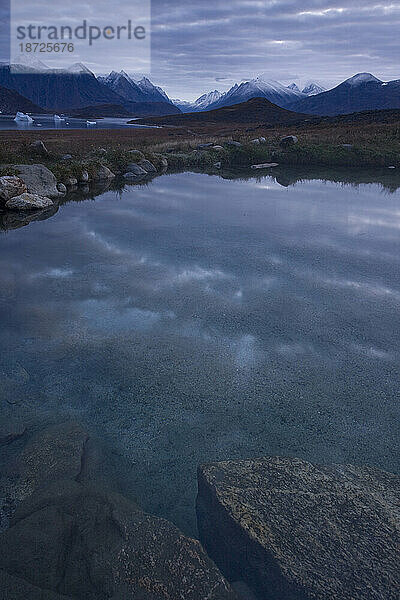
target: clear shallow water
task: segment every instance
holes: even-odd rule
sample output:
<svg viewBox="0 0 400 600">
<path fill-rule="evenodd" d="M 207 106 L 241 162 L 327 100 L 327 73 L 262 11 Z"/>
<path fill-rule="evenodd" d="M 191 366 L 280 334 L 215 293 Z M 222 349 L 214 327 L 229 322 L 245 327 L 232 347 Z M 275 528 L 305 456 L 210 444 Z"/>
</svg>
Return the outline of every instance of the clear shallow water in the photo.
<svg viewBox="0 0 400 600">
<path fill-rule="evenodd" d="M 53 116 L 37 116 L 33 115 L 34 123 L 17 122 L 13 121 L 15 116 L 0 115 L 0 130 L 28 130 L 30 131 L 56 129 L 107 129 L 136 128 L 144 128 L 147 126 L 133 125 L 128 125 L 129 117 L 123 118 L 106 118 L 98 119 L 94 118 L 88 120 L 96 122 L 96 125 L 87 125 L 87 119 L 69 118 L 68 116 L 65 121 L 59 122 L 55 122 Z"/>
<path fill-rule="evenodd" d="M 21 415 L 29 421 L 70 414 L 87 424 L 109 444 L 124 467 L 125 484 L 146 509 L 169 518 L 190 533 L 194 533 L 195 466 L 202 461 L 273 454 L 289 454 L 316 461 L 367 463 L 398 472 L 400 292 L 400 193 L 385 193 L 379 185 L 343 186 L 318 180 L 284 188 L 272 179 L 232 181 L 192 173 L 159 177 L 146 187 L 129 187 L 121 196 L 109 191 L 93 201 L 65 204 L 53 217 L 0 235 L 0 346 L 1 403 L 5 414 Z"/>
</svg>

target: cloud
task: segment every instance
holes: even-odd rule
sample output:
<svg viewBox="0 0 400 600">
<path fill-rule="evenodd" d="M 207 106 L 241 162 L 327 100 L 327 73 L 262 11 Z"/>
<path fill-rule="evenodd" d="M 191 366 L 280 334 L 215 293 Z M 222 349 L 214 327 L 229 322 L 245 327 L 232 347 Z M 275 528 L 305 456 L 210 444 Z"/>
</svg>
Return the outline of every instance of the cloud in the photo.
<svg viewBox="0 0 400 600">
<path fill-rule="evenodd" d="M 227 90 L 235 81 L 246 80 L 260 73 L 289 84 L 294 79 L 301 83 L 313 78 L 328 86 L 334 85 L 357 72 L 371 71 L 382 79 L 399 79 L 397 33 L 400 23 L 400 2 L 345 0 L 306 0 L 300 3 L 295 0 L 217 0 L 207 4 L 202 0 L 152 0 L 152 62 L 151 77 L 166 89 L 171 97 L 194 98 L 209 89 Z M 140 67 L 136 57 L 125 48 L 110 52 L 102 46 L 90 67 L 100 72 L 123 68 L 134 73 Z M 1 7 L 0 52 L 3 58 L 7 55 L 8 43 L 7 6 Z M 98 16 L 109 14 L 109 3 L 101 0 L 95 3 L 86 2 L 88 15 L 95 8 Z M 37 20 L 48 13 L 48 2 L 39 1 L 31 4 Z M 119 0 L 118 19 L 122 19 L 131 4 Z M 60 19 L 65 17 L 65 6 L 60 4 Z"/>
</svg>

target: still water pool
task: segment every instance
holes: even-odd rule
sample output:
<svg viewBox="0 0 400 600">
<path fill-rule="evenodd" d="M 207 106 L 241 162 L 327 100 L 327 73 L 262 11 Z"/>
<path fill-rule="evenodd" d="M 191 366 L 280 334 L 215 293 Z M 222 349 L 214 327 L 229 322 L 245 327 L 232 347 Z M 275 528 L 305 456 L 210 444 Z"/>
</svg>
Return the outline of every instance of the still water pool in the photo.
<svg viewBox="0 0 400 600">
<path fill-rule="evenodd" d="M 377 184 L 351 186 L 315 179 L 284 188 L 272 178 L 236 181 L 196 174 L 160 176 L 147 186 L 125 188 L 121 194 L 109 190 L 92 201 L 66 203 L 52 218 L 0 234 L 0 400 L 5 419 L 14 413 L 31 423 L 73 416 L 101 437 L 122 462 L 126 487 L 137 496 L 145 509 L 167 517 L 189 533 L 195 533 L 194 506 L 198 462 L 273 454 L 293 455 L 314 461 L 368 463 L 393 471 L 399 471 L 400 249 L 400 191 L 389 192 Z"/>
</svg>

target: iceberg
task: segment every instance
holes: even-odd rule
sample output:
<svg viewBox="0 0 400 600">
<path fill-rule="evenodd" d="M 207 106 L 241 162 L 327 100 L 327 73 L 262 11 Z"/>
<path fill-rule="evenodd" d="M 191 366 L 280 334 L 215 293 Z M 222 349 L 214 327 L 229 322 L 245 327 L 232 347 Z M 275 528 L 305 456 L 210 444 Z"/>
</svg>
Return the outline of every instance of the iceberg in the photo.
<svg viewBox="0 0 400 600">
<path fill-rule="evenodd" d="M 87 120 L 86 122 L 87 126 L 93 126 L 97 125 L 97 122 L 95 121 L 91 121 Z"/>
<path fill-rule="evenodd" d="M 55 114 L 54 117 L 53 116 L 55 122 L 62 122 L 66 119 L 65 118 L 58 116 L 60 115 Z"/>
<path fill-rule="evenodd" d="M 14 119 L 15 122 L 19 122 L 32 123 L 33 121 L 33 119 L 27 114 L 21 112 L 17 112 L 16 115 L 16 117 Z"/>
</svg>

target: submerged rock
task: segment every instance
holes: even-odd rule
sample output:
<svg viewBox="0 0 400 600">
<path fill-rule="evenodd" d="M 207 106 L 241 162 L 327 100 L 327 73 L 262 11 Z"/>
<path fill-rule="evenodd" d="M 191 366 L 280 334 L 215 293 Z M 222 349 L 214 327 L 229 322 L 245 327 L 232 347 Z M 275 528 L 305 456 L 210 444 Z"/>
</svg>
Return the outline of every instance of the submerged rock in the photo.
<svg viewBox="0 0 400 600">
<path fill-rule="evenodd" d="M 272 457 L 255 460 L 242 460 L 203 465 L 198 472 L 199 492 L 197 502 L 197 512 L 200 537 L 212 558 L 230 580 L 243 580 L 264 599 L 279 600 L 397 600 L 400 587 L 400 571 L 398 567 L 400 556 L 400 477 L 372 468 L 347 465 L 318 466 L 298 459 Z"/>
<path fill-rule="evenodd" d="M 24 436 L 27 430 L 27 429 L 24 423 L 20 421 L 13 421 L 8 423 L 0 423 L 0 446 L 8 445 Z"/>
<path fill-rule="evenodd" d="M 7 600 L 104 600 L 112 598 L 116 600 L 205 600 L 234 600 L 236 596 L 227 582 L 207 555 L 199 542 L 183 535 L 172 523 L 144 512 L 132 501 L 110 490 L 108 480 L 99 479 L 107 468 L 86 431 L 76 423 L 68 423 L 46 429 L 29 440 L 21 453 L 16 466 L 19 474 L 19 502 L 11 519 L 10 527 L 0 535 L 0 587 Z"/>
<path fill-rule="evenodd" d="M 40 487 L 58 479 L 77 479 L 82 474 L 85 458 L 85 449 L 89 439 L 88 433 L 78 424 L 74 422 L 69 422 L 50 427 L 30 439 L 19 457 L 16 468 L 20 478 L 21 485 L 24 489 L 24 496 L 28 495 Z"/>
<path fill-rule="evenodd" d="M 109 598 L 132 600 L 144 599 L 159 600 L 184 598 L 188 600 L 233 600 L 235 596 L 229 585 L 206 554 L 198 541 L 186 537 L 171 523 L 143 512 L 134 504 L 122 496 L 91 484 L 84 485 L 72 480 L 55 482 L 39 490 L 18 507 L 9 529 L 0 536 L 0 568 L 11 576 L 20 578 L 38 588 L 81 600 L 97 600 Z M 20 595 L 15 598 L 25 600 L 26 596 Z"/>
<path fill-rule="evenodd" d="M 5 205 L 7 209 L 12 210 L 31 210 L 42 209 L 47 208 L 53 206 L 53 201 L 46 197 L 35 194 L 25 192 L 20 195 L 14 197 L 7 201 Z"/>
<path fill-rule="evenodd" d="M 0 201 L 6 202 L 6 201 L 27 191 L 26 185 L 19 177 L 15 176 L 2 176 L 0 179 Z"/>
</svg>

